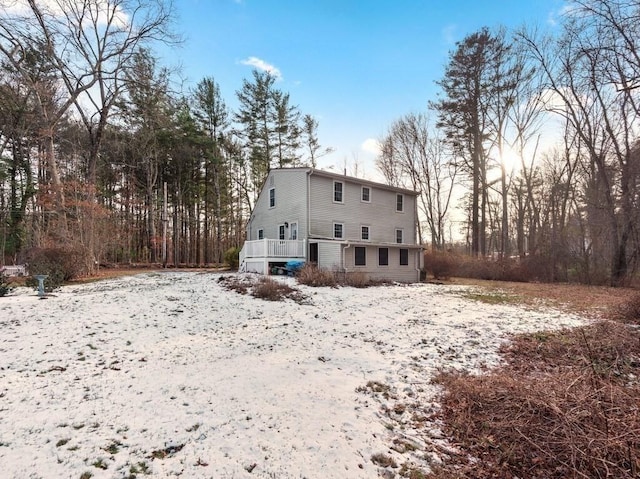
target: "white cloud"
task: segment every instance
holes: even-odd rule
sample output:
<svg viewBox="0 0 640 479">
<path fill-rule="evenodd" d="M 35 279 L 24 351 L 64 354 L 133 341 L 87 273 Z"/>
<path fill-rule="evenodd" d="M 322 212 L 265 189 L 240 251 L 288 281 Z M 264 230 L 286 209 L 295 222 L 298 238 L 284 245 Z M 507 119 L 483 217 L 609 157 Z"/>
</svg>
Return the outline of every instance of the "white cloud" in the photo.
<svg viewBox="0 0 640 479">
<path fill-rule="evenodd" d="M 456 35 L 457 25 L 455 24 L 449 24 L 442 28 L 441 32 L 443 40 L 447 45 L 451 45 L 455 44 L 456 39 Z"/>
<path fill-rule="evenodd" d="M 110 21 L 113 28 L 125 29 L 129 27 L 130 18 L 120 5 L 109 0 L 100 0 L 92 2 L 88 4 L 82 0 L 41 0 L 38 4 L 38 8 L 47 16 L 58 18 L 62 17 L 65 13 L 75 21 L 80 20 L 84 28 L 91 28 L 93 23 L 103 26 Z M 4 5 L 0 11 L 0 16 L 5 15 L 20 15 L 33 16 L 31 8 L 26 0 L 14 0 Z"/>
<path fill-rule="evenodd" d="M 282 80 L 283 78 L 281 73 L 279 69 L 273 65 L 268 63 L 262 59 L 252 56 L 251 56 L 246 59 L 239 62 L 244 65 L 251 66 L 259 70 L 268 72 L 278 80 Z"/>
<path fill-rule="evenodd" d="M 367 138 L 361 145 L 361 148 L 363 151 L 377 155 L 379 155 L 381 151 L 381 146 L 379 141 L 375 139 L 371 138 Z"/>
</svg>

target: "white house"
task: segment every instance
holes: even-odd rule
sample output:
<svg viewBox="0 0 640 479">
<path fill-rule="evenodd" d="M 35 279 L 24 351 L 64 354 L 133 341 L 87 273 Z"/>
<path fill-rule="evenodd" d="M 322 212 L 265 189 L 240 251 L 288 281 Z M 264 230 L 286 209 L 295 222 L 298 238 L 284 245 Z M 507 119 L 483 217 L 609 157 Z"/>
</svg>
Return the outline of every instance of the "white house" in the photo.
<svg viewBox="0 0 640 479">
<path fill-rule="evenodd" d="M 421 246 L 417 244 L 417 192 L 307 167 L 275 169 L 270 171 L 256 203 L 247 227 L 247 239 L 240 254 L 240 270 L 246 272 L 269 273 L 274 267 L 281 266 L 292 260 L 312 262 L 321 267 L 346 273 L 361 272 L 371 278 L 405 282 L 419 282 L 422 261 Z"/>
</svg>

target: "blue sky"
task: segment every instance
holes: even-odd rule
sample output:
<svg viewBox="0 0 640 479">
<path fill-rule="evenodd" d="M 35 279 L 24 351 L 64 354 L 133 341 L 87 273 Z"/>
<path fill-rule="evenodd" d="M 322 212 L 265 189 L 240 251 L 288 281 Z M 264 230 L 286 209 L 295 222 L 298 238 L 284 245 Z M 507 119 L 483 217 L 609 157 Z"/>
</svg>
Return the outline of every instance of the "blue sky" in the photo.
<svg viewBox="0 0 640 479">
<path fill-rule="evenodd" d="M 425 111 L 428 101 L 436 99 L 438 88 L 435 82 L 441 78 L 450 52 L 455 48 L 455 42 L 484 26 L 549 25 L 558 16 L 565 2 L 560 0 L 272 0 L 176 0 L 179 17 L 176 28 L 185 38 L 184 44 L 163 57 L 165 66 L 181 65 L 183 75 L 191 87 L 207 75 L 215 78 L 229 107 L 237 106 L 235 92 L 241 87 L 243 78 L 251 78 L 251 68 L 273 68 L 281 76 L 276 87 L 290 93 L 292 103 L 319 120 L 319 138 L 322 145 L 334 147 L 335 152 L 318 161 L 321 168 L 332 166 L 341 171 L 346 164 L 352 174 L 355 160 L 359 163 L 359 176 L 379 180 L 373 162 L 375 155 L 366 146 L 383 135 L 392 122 L 407 113 Z"/>
</svg>

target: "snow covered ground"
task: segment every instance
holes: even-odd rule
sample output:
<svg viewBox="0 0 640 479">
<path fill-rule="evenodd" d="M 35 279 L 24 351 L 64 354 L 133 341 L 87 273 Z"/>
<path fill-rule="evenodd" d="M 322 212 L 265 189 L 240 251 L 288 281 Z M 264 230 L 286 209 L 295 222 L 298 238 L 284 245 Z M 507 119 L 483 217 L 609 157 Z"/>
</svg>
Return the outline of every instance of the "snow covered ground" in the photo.
<svg viewBox="0 0 640 479">
<path fill-rule="evenodd" d="M 159 477 L 212 478 L 376 478 L 385 470 L 371 459 L 376 455 L 425 469 L 438 453 L 432 446 L 442 439 L 429 419 L 437 390 L 429 381 L 438 367 L 476 369 L 497 364 L 496 349 L 508 333 L 582 325 L 583 319 L 555 311 L 533 311 L 505 305 L 487 305 L 464 298 L 467 287 L 424 284 L 373 287 L 366 289 L 297 287 L 309 297 L 309 304 L 265 301 L 224 289 L 218 281 L 220 274 L 171 272 L 143 274 L 81 285 L 66 286 L 44 301 L 31 290 L 22 287 L 0 300 L 0 475 L 4 478 L 89 478 Z M 291 278 L 278 278 L 293 285 Z"/>
</svg>

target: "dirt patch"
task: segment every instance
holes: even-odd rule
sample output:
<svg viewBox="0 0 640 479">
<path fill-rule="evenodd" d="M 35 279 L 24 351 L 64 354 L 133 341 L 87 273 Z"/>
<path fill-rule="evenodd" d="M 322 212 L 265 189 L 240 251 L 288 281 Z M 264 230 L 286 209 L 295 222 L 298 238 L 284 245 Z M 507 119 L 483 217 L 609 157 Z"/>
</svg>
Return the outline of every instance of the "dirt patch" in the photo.
<svg viewBox="0 0 640 479">
<path fill-rule="evenodd" d="M 526 305 L 553 307 L 564 311 L 577 313 L 595 319 L 599 319 L 607 317 L 625 302 L 638 293 L 638 289 L 605 287 L 558 283 L 531 283 L 509 282 L 482 280 L 463 278 L 455 278 L 446 283 L 465 285 L 472 285 L 494 291 L 502 291 L 515 296 L 519 303 Z"/>
</svg>

